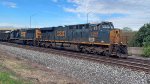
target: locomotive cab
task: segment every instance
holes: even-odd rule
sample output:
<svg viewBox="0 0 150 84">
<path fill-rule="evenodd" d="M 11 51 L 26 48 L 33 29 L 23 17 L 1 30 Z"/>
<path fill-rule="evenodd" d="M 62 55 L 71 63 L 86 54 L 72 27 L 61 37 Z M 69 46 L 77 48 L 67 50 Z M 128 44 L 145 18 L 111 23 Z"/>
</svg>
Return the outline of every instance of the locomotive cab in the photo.
<svg viewBox="0 0 150 84">
<path fill-rule="evenodd" d="M 112 23 L 110 22 L 103 22 L 99 24 L 98 23 L 99 32 L 99 36 L 98 34 L 99 38 L 99 41 L 105 43 L 109 44 L 110 42 L 110 38 L 109 40 L 110 36 L 110 31 L 114 30 L 114 27 Z"/>
<path fill-rule="evenodd" d="M 114 56 L 123 57 L 123 58 L 125 57 L 126 58 L 128 53 L 127 52 L 127 45 L 123 43 L 122 44 L 121 37 L 121 30 L 119 29 L 115 29 L 112 23 L 113 22 L 103 22 L 97 25 L 97 26 L 99 29 L 99 33 L 98 38 L 99 36 L 99 42 L 106 44 L 108 44 L 108 48 L 106 48 L 105 52 L 104 50 L 105 55 L 109 55 Z"/>
</svg>

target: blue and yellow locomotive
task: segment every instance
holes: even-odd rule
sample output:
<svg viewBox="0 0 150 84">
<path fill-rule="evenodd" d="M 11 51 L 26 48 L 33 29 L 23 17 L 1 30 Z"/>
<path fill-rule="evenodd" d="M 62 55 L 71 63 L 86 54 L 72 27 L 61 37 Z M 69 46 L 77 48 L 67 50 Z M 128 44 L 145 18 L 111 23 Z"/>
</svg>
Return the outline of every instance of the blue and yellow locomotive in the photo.
<svg viewBox="0 0 150 84">
<path fill-rule="evenodd" d="M 128 53 L 127 52 L 127 45 L 122 42 L 121 39 L 121 30 L 117 29 L 115 29 L 112 23 L 113 22 L 100 22 L 102 23 L 94 24 L 85 24 L 71 25 L 54 27 L 40 28 L 26 29 L 18 31 L 19 41 L 20 42 L 24 44 L 47 47 L 55 48 L 68 49 L 70 49 L 86 53 L 90 53 L 99 54 L 107 56 L 113 56 L 124 57 L 126 58 Z M 15 30 L 14 32 L 16 32 Z"/>
</svg>

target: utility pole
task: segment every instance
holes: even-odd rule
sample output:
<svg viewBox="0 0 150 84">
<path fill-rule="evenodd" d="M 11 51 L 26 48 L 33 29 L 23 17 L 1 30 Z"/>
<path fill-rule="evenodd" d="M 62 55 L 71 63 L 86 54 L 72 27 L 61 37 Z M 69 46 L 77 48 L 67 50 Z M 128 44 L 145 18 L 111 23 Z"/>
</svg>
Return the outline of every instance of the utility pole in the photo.
<svg viewBox="0 0 150 84">
<path fill-rule="evenodd" d="M 31 27 L 31 15 L 30 17 L 30 29 Z"/>
<path fill-rule="evenodd" d="M 37 13 L 30 15 L 30 29 L 32 26 L 32 17 L 36 15 Z"/>
<path fill-rule="evenodd" d="M 90 13 L 87 13 L 87 25 L 88 23 L 88 14 Z"/>
<path fill-rule="evenodd" d="M 87 15 L 87 23 L 89 23 L 89 16 L 90 12 L 88 12 Z"/>
</svg>

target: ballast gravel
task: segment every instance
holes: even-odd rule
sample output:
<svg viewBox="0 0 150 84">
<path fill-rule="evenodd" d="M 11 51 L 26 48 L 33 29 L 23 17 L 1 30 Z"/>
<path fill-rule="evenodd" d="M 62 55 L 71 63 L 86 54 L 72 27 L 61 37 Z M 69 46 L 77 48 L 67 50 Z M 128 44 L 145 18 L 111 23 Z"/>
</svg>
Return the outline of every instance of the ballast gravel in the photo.
<svg viewBox="0 0 150 84">
<path fill-rule="evenodd" d="M 150 84 L 150 74 L 145 74 L 147 73 L 141 72 L 131 71 L 130 69 L 120 68 L 116 66 L 112 66 L 104 64 L 97 63 L 86 60 L 76 59 L 63 56 L 51 54 L 39 52 L 38 51 L 28 50 L 20 48 L 13 47 L 0 44 L 0 49 L 4 50 L 8 53 L 6 54 L 10 54 L 13 56 L 22 57 L 38 63 L 45 65 L 47 68 L 55 70 L 67 76 L 75 78 L 84 82 L 87 84 Z"/>
</svg>

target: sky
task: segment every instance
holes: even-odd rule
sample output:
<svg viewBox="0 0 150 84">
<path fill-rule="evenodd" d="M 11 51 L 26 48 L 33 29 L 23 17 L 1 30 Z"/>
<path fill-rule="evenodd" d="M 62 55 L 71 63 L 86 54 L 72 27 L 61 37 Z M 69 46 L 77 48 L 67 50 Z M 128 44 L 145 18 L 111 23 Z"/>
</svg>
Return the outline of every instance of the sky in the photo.
<svg viewBox="0 0 150 84">
<path fill-rule="evenodd" d="M 121 29 L 125 27 L 129 27 L 133 29 L 133 30 L 137 30 L 143 25 L 150 22 L 150 0 L 0 0 L 0 27 L 21 27 L 26 28 L 30 27 L 30 16 L 31 18 L 31 26 L 34 27 L 40 27 L 59 26 L 63 25 L 82 24 L 87 23 L 87 14 L 89 19 L 88 23 L 89 22 L 92 23 L 96 23 L 104 21 L 109 21 L 113 22 L 115 27 Z"/>
</svg>

